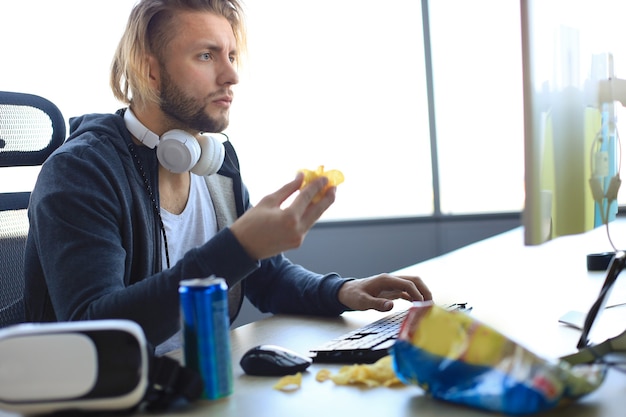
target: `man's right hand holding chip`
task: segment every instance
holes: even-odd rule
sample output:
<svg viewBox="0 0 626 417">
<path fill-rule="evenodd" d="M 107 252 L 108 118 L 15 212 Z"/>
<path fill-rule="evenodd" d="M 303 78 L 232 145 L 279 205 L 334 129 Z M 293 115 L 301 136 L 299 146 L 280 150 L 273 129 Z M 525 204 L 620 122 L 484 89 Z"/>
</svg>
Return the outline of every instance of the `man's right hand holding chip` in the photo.
<svg viewBox="0 0 626 417">
<path fill-rule="evenodd" d="M 272 194 L 268 195 L 231 225 L 230 229 L 251 258 L 260 260 L 265 259 L 285 251 L 300 247 L 308 231 L 335 200 L 336 186 L 327 187 L 329 178 L 321 176 L 313 180 L 301 189 L 305 175 L 299 171 L 296 178 Z M 283 207 L 284 201 L 300 190 L 298 194 L 289 206 Z M 322 192 L 321 199 L 315 198 Z"/>
</svg>

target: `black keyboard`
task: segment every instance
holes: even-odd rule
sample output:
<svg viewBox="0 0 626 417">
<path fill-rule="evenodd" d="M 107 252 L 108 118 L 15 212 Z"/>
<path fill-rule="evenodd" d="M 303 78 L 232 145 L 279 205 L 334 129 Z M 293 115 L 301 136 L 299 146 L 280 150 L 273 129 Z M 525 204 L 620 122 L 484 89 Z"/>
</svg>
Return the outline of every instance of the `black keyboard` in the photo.
<svg viewBox="0 0 626 417">
<path fill-rule="evenodd" d="M 310 351 L 310 355 L 314 362 L 325 363 L 372 363 L 389 354 L 389 350 L 393 345 L 398 336 L 400 327 L 409 310 L 408 309 L 392 313 L 378 320 L 357 329 L 344 334 Z M 468 311 L 472 309 L 465 303 L 457 303 L 442 306 L 449 310 L 458 310 Z"/>
</svg>

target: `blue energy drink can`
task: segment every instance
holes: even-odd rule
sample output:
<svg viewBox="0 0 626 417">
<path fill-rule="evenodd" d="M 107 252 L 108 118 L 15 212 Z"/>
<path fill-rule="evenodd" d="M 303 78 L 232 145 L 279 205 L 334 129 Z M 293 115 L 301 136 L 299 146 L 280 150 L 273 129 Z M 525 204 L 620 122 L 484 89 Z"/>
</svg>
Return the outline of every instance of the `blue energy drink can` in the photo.
<svg viewBox="0 0 626 417">
<path fill-rule="evenodd" d="M 212 400 L 228 396 L 233 392 L 233 384 L 229 329 L 230 323 L 228 307 L 228 288 L 224 279 L 211 277 L 203 279 L 192 279 L 180 281 L 179 290 L 183 336 L 185 366 L 195 370 L 200 374 L 204 384 L 204 398 Z"/>
</svg>

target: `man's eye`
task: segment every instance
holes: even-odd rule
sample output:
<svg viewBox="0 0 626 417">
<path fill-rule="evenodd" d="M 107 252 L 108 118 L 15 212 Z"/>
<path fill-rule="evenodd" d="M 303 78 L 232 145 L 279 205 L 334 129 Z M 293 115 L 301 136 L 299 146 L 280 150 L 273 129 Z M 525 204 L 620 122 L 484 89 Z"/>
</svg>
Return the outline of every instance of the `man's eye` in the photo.
<svg viewBox="0 0 626 417">
<path fill-rule="evenodd" d="M 206 61 L 212 60 L 211 59 L 212 57 L 210 53 L 207 52 L 200 55 L 200 59 Z"/>
</svg>

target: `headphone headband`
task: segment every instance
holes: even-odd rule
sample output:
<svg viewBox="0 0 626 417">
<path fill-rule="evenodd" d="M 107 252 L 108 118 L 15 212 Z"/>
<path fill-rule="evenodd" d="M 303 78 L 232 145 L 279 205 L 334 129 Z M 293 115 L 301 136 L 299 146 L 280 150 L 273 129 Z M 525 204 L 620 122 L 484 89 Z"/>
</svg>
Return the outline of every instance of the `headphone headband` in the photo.
<svg viewBox="0 0 626 417">
<path fill-rule="evenodd" d="M 140 122 L 136 117 L 129 106 L 125 111 L 124 118 L 127 127 L 131 134 L 137 138 L 138 140 L 151 149 L 154 149 L 158 144 L 160 139 L 158 135 L 151 131 Z"/>
</svg>

